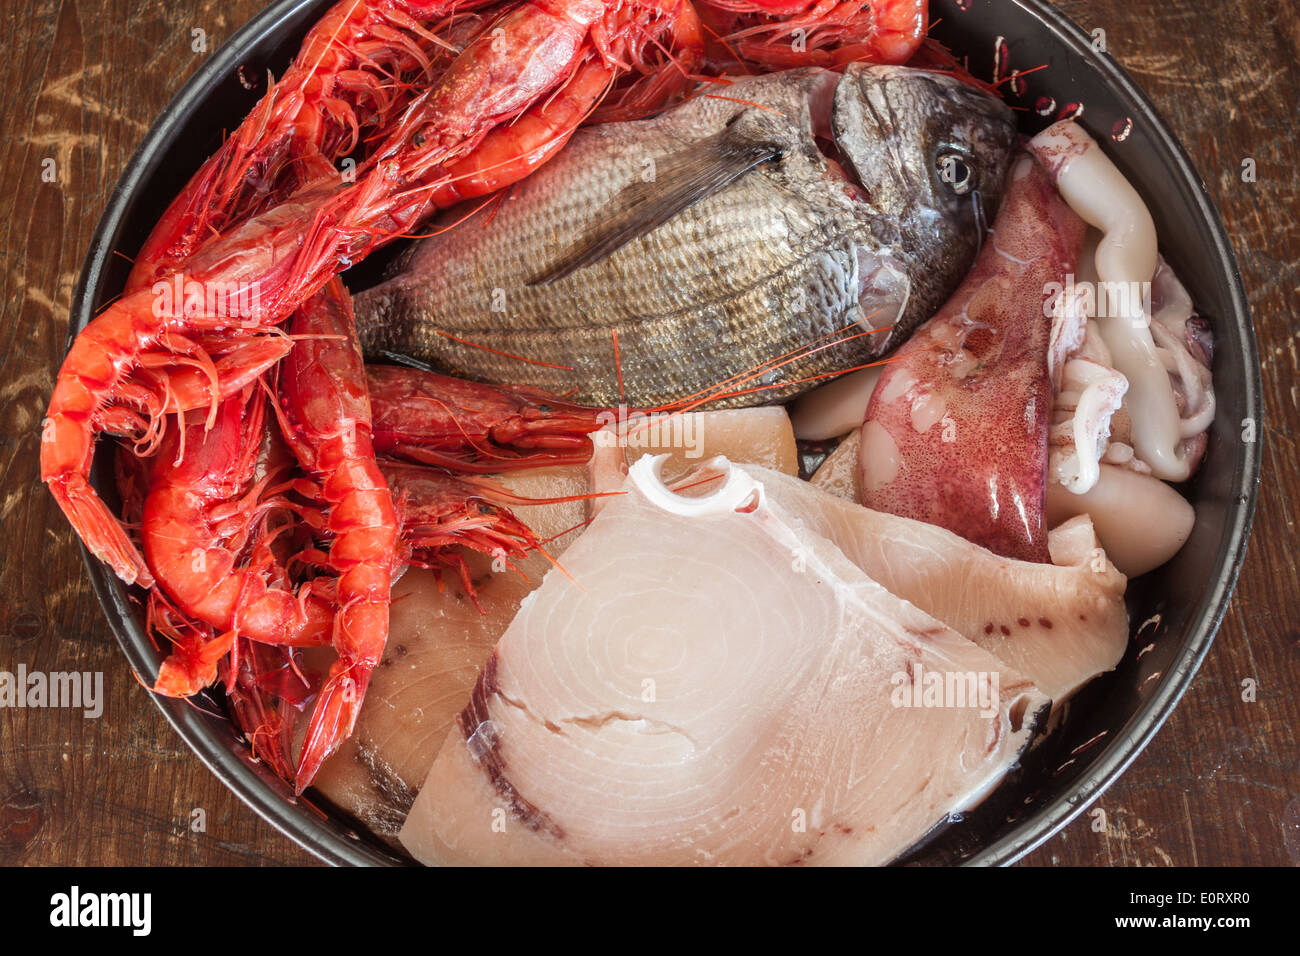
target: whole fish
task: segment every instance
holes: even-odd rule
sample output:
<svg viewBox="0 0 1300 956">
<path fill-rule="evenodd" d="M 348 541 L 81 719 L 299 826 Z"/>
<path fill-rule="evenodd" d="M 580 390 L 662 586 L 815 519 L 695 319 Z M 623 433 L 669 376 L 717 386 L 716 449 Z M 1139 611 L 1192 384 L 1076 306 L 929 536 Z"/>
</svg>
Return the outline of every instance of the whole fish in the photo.
<svg viewBox="0 0 1300 956">
<path fill-rule="evenodd" d="M 949 76 L 906 68 L 853 65 L 841 72 L 796 70 L 704 86 L 690 101 L 653 119 L 585 128 L 556 157 L 489 209 L 412 245 L 387 280 L 355 297 L 358 329 L 367 354 L 393 352 L 424 359 L 452 375 L 489 382 L 529 384 L 591 404 L 654 407 L 689 397 L 731 407 L 787 400 L 832 374 L 887 354 L 946 301 L 970 267 L 997 206 L 1017 133 L 1007 105 Z"/>
</svg>

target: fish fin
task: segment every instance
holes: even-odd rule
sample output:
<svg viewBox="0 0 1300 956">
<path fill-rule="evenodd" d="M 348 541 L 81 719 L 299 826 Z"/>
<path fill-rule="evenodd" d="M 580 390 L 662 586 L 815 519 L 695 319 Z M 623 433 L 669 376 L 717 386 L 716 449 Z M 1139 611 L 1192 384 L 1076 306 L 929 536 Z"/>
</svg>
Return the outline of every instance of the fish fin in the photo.
<svg viewBox="0 0 1300 956">
<path fill-rule="evenodd" d="M 601 222 L 562 252 L 557 260 L 527 283 L 533 286 L 550 284 L 608 256 L 624 245 L 650 232 L 690 206 L 722 189 L 758 165 L 780 157 L 783 146 L 771 140 L 756 140 L 735 134 L 737 124 L 733 125 L 679 153 L 673 154 L 659 161 L 653 181 L 635 181 L 621 193 L 622 208 L 610 218 Z"/>
<path fill-rule="evenodd" d="M 390 364 L 432 373 L 437 373 L 437 369 L 428 362 L 406 354 L 385 349 L 381 349 L 375 354 L 375 358 L 379 361 Z"/>
</svg>

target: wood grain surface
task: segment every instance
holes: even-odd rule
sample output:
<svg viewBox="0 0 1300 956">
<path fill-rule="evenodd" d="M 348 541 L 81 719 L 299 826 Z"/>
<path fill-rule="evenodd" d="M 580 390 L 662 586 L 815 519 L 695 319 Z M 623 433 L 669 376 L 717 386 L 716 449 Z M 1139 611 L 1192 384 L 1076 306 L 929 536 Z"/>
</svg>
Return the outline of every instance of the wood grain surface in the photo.
<svg viewBox="0 0 1300 956">
<path fill-rule="evenodd" d="M 60 709 L 0 709 L 0 864 L 307 864 L 315 861 L 241 804 L 180 742 L 133 676 L 98 607 L 68 525 L 38 480 L 38 428 L 63 352 L 70 299 L 94 225 L 122 169 L 147 128 L 189 74 L 261 6 L 258 0 L 5 0 L 0 22 L 0 348 L 0 670 L 102 671 L 106 699 L 100 719 Z M 1074 0 L 1060 4 L 1085 27 L 1104 27 L 1110 51 L 1145 88 L 1185 144 L 1221 210 L 1240 260 L 1258 332 L 1265 382 L 1264 475 L 1254 534 L 1238 590 L 1213 648 L 1181 704 L 1153 742 L 1098 803 L 1105 817 L 1090 811 L 1025 860 L 1030 865 L 1300 864 L 1300 706 L 1294 687 L 1300 675 L 1300 596 L 1294 559 L 1300 468 L 1295 422 L 1300 419 L 1300 327 L 1293 314 L 1300 283 L 1300 169 L 1294 107 L 1300 95 L 1300 4 L 1293 0 L 1225 0 L 1210 4 L 1171 4 L 1163 0 Z M 1258 182 L 1243 183 L 1238 172 L 1245 157 L 1257 160 Z M 1242 681 L 1256 681 L 1256 700 L 1242 701 Z M 203 809 L 207 827 L 193 832 L 194 810 Z M 54 182 L 42 179 L 53 159 Z"/>
</svg>

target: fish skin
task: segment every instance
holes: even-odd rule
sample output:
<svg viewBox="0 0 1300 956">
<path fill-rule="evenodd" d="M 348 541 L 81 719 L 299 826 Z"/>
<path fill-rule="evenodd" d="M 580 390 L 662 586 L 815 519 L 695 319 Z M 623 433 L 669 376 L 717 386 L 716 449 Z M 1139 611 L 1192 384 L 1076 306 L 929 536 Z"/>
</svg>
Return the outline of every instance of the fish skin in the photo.
<svg viewBox="0 0 1300 956">
<path fill-rule="evenodd" d="M 743 383 L 749 393 L 710 403 L 717 408 L 789 400 L 817 383 L 796 382 L 869 362 L 891 349 L 946 301 L 971 265 L 981 240 L 976 203 L 982 201 L 986 223 L 999 203 L 1004 172 L 1018 137 L 1006 105 L 946 76 L 903 68 L 850 66 L 845 74 L 800 70 L 743 79 L 650 120 L 581 129 L 557 157 L 514 188 L 491 215 L 484 211 L 453 229 L 413 244 L 388 280 L 356 296 L 358 329 L 367 354 L 388 350 L 421 357 L 452 375 L 488 382 L 533 385 L 594 405 L 656 406 L 680 400 L 835 333 L 887 326 L 901 303 L 903 312 L 894 329 L 821 349 Z M 544 274 L 657 168 L 740 120 L 765 127 L 783 143 L 779 158 L 750 171 L 602 259 L 550 284 L 529 285 L 530 278 Z M 938 171 L 938 153 L 954 145 L 964 150 L 981 199 L 955 195 Z M 851 199 L 846 181 L 833 176 L 813 137 L 832 128 L 843 165 L 855 169 L 870 195 Z"/>
</svg>

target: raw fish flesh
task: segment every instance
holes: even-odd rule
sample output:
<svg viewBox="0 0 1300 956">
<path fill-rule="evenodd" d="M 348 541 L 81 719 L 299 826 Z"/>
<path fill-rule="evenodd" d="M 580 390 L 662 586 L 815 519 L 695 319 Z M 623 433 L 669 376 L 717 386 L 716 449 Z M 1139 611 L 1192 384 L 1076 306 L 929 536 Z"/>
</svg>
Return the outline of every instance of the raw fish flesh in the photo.
<svg viewBox="0 0 1300 956">
<path fill-rule="evenodd" d="M 984 798 L 1026 747 L 1046 697 L 973 643 L 874 583 L 836 548 L 765 497 L 763 485 L 741 469 L 715 459 L 721 477 L 695 498 L 674 494 L 662 483 L 654 458 L 633 465 L 623 496 L 613 499 L 564 557 L 573 580 L 553 572 L 530 597 L 493 653 L 458 724 L 446 741 L 400 835 L 404 845 L 422 862 L 506 864 L 880 864 L 891 860 L 944 819 Z M 929 675 L 970 684 L 970 699 L 914 697 Z"/>
</svg>

